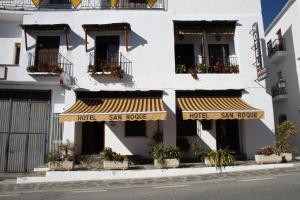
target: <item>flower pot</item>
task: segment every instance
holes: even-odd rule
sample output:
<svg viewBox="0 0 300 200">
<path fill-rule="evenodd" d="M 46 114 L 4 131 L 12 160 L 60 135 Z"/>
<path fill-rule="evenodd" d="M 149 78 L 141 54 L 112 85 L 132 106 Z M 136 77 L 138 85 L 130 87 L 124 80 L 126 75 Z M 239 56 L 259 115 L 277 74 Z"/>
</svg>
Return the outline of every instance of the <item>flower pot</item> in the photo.
<svg viewBox="0 0 300 200">
<path fill-rule="evenodd" d="M 282 161 L 282 156 L 274 154 L 270 154 L 272 155 L 255 155 L 255 160 L 257 164 L 274 164 L 281 163 Z"/>
<path fill-rule="evenodd" d="M 214 160 L 208 159 L 209 158 L 204 158 L 204 162 L 205 166 L 211 167 L 216 165 L 215 164 Z"/>
<path fill-rule="evenodd" d="M 111 170 L 122 170 L 120 169 L 124 170 L 129 168 L 129 164 L 128 161 L 103 161 L 103 165 L 104 169 Z"/>
<path fill-rule="evenodd" d="M 179 159 L 164 159 L 163 163 L 159 163 L 157 159 L 155 159 L 154 162 L 154 166 L 157 168 L 178 168 L 180 166 L 180 162 Z"/>
<path fill-rule="evenodd" d="M 293 158 L 292 153 L 281 153 L 280 156 L 282 157 L 282 161 L 285 162 L 291 162 Z"/>
<path fill-rule="evenodd" d="M 68 161 L 66 160 L 62 162 L 62 168 L 67 171 L 73 170 L 74 168 L 74 161 Z"/>
<path fill-rule="evenodd" d="M 48 162 L 48 168 L 52 171 L 58 170 L 62 170 L 63 169 L 62 162 Z"/>
</svg>

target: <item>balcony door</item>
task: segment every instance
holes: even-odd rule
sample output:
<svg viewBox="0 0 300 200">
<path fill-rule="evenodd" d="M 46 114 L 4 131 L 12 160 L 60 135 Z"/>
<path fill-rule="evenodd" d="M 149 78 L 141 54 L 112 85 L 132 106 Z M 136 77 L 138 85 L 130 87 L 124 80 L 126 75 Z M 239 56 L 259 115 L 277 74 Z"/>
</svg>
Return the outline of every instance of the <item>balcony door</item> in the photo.
<svg viewBox="0 0 300 200">
<path fill-rule="evenodd" d="M 114 66 L 118 65 L 119 41 L 119 36 L 99 36 L 97 37 L 96 38 L 96 43 L 95 48 L 96 46 L 95 57 L 95 63 L 97 70 L 97 71 L 101 71 L 112 66 Z"/>
<path fill-rule="evenodd" d="M 175 59 L 176 65 L 182 64 L 185 65 L 186 69 L 193 68 L 195 67 L 194 49 L 194 45 L 192 44 L 176 44 L 175 47 L 175 53 L 176 61 Z"/>
<path fill-rule="evenodd" d="M 36 65 L 43 64 L 51 65 L 59 63 L 58 62 L 58 57 L 59 51 L 60 37 L 58 36 L 40 36 L 37 38 L 36 53 L 36 59 L 35 61 Z"/>
<path fill-rule="evenodd" d="M 208 45 L 209 51 L 209 65 L 211 66 L 215 66 L 216 64 L 216 62 L 221 61 L 224 65 L 228 61 L 229 51 L 229 45 L 227 44 L 210 44 Z"/>
<path fill-rule="evenodd" d="M 86 122 L 82 123 L 82 154 L 87 154 L 85 155 L 92 154 L 98 154 L 102 151 L 104 150 L 104 122 Z"/>
<path fill-rule="evenodd" d="M 240 153 L 239 130 L 239 124 L 238 120 L 218 120 L 216 121 L 217 141 L 217 148 L 219 149 L 223 149 L 227 147 L 232 151 L 233 151 L 236 153 Z"/>
</svg>

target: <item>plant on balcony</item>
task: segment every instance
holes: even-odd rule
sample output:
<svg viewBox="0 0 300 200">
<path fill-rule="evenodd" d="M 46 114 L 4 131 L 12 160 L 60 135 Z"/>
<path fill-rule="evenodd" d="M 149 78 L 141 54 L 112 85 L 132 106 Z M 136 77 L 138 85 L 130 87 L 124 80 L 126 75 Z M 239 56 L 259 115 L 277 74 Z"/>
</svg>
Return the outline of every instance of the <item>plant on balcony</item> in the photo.
<svg viewBox="0 0 300 200">
<path fill-rule="evenodd" d="M 50 68 L 52 73 L 61 74 L 63 71 L 61 67 L 57 64 L 54 64 L 50 65 Z"/>
<path fill-rule="evenodd" d="M 188 71 L 195 80 L 198 80 L 199 79 L 197 74 L 197 70 L 193 68 L 189 68 L 191 69 L 188 69 Z"/>
<path fill-rule="evenodd" d="M 280 163 L 282 161 L 282 157 L 280 156 L 280 152 L 278 148 L 269 146 L 264 146 L 266 147 L 259 148 L 256 153 L 255 158 L 256 163 L 261 164 L 265 164 Z"/>
<path fill-rule="evenodd" d="M 94 74 L 93 75 L 97 73 L 96 66 L 91 64 L 89 64 L 88 67 L 88 73 Z"/>
<path fill-rule="evenodd" d="M 51 69 L 48 63 L 38 63 L 37 66 L 37 72 L 50 72 L 51 70 Z"/>
<path fill-rule="evenodd" d="M 124 70 L 121 69 L 121 67 L 117 66 L 113 67 L 111 67 L 111 75 L 114 77 L 119 77 L 117 78 L 122 79 L 124 76 Z"/>
<path fill-rule="evenodd" d="M 234 165 L 235 161 L 235 159 L 233 155 L 235 153 L 228 148 L 224 148 L 226 149 L 213 150 L 209 150 L 205 156 L 204 161 L 206 166 L 210 166 L 221 167 L 219 168 L 226 166 Z"/>
<path fill-rule="evenodd" d="M 201 64 L 197 64 L 195 67 L 195 69 L 197 72 L 198 73 L 206 73 L 206 65 L 202 63 Z"/>
<path fill-rule="evenodd" d="M 32 72 L 30 73 L 35 72 L 37 71 L 37 67 L 34 65 L 29 65 L 27 68 L 27 72 Z"/>
<path fill-rule="evenodd" d="M 277 126 L 276 137 L 276 145 L 279 150 L 284 161 L 291 161 L 292 159 L 292 157 L 293 149 L 291 145 L 292 141 L 296 136 L 297 132 L 295 124 L 293 121 L 287 120 Z"/>
<path fill-rule="evenodd" d="M 112 148 L 106 147 L 102 153 L 101 151 L 101 158 L 103 161 L 103 167 L 106 169 L 128 169 L 129 165 L 128 159 L 127 156 L 125 156 L 118 154 L 111 149 Z"/>
<path fill-rule="evenodd" d="M 176 73 L 186 73 L 186 65 L 182 64 L 177 64 L 176 67 Z"/>
</svg>

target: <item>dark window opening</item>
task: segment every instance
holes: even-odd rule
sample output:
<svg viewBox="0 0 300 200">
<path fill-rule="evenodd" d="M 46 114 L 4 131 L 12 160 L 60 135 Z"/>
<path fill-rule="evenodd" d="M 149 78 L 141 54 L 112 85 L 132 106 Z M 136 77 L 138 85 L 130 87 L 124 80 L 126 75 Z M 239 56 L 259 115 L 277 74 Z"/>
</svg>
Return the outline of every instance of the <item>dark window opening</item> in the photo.
<svg viewBox="0 0 300 200">
<path fill-rule="evenodd" d="M 145 137 L 146 135 L 146 121 L 126 121 L 125 124 L 125 136 L 128 137 Z"/>
<path fill-rule="evenodd" d="M 279 116 L 279 125 L 286 121 L 287 121 L 287 116 L 283 114 Z"/>
<path fill-rule="evenodd" d="M 15 55 L 14 64 L 18 65 L 19 63 L 20 58 L 20 54 L 21 44 L 19 43 L 15 43 Z"/>
<path fill-rule="evenodd" d="M 37 38 L 36 51 L 35 65 L 39 68 L 41 68 L 37 71 L 44 72 L 48 71 L 48 67 L 51 65 L 57 65 L 58 63 L 59 46 L 60 42 L 60 37 L 58 36 L 40 36 Z"/>
<path fill-rule="evenodd" d="M 186 72 L 189 70 L 187 69 L 194 68 L 195 66 L 194 48 L 194 45 L 192 44 L 176 44 L 175 47 L 175 59 L 176 69 L 176 73 L 185 73 L 179 69 L 178 68 L 179 65 L 184 65 L 186 70 L 184 71 Z"/>
<path fill-rule="evenodd" d="M 102 71 L 109 71 L 113 67 L 119 67 L 119 36 L 97 36 L 96 39 L 95 64 L 97 72 Z"/>
<path fill-rule="evenodd" d="M 212 128 L 212 121 L 210 120 L 201 120 L 202 128 L 204 130 L 211 130 Z"/>
<path fill-rule="evenodd" d="M 50 0 L 49 3 L 52 4 L 68 4 L 71 2 L 68 0 Z"/>
<path fill-rule="evenodd" d="M 197 134 L 197 121 L 195 120 L 183 120 L 182 112 L 181 110 L 177 110 L 177 136 L 196 136 Z"/>
</svg>

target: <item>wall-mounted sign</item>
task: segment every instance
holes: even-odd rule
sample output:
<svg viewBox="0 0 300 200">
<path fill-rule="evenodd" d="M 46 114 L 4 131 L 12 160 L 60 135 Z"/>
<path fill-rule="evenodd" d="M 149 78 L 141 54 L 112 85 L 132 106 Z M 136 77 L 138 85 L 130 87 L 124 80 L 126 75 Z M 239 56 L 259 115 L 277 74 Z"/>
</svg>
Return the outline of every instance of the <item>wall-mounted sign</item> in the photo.
<svg viewBox="0 0 300 200">
<path fill-rule="evenodd" d="M 8 67 L 0 67 L 0 80 L 6 80 L 7 68 Z"/>
<path fill-rule="evenodd" d="M 259 31 L 258 27 L 258 23 L 257 22 L 253 24 L 252 29 L 250 33 L 252 34 L 254 42 L 254 45 L 252 49 L 255 51 L 255 61 L 254 66 L 256 67 L 257 71 L 257 80 L 260 81 L 264 80 L 267 76 L 267 71 L 265 67 L 263 65 L 262 61 L 262 57 L 260 41 Z"/>
</svg>

